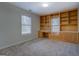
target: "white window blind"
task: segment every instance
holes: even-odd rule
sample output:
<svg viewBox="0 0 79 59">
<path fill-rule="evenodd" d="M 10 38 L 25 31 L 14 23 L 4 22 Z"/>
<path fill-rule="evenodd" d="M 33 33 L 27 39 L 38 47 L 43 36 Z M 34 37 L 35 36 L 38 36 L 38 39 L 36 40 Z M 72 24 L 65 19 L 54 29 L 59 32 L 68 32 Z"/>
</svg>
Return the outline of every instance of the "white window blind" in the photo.
<svg viewBox="0 0 79 59">
<path fill-rule="evenodd" d="M 60 21 L 59 17 L 53 17 L 52 22 L 52 32 L 59 32 L 60 30 Z"/>
<path fill-rule="evenodd" d="M 21 16 L 22 20 L 21 18 L 22 26 L 22 34 L 30 34 L 31 32 L 31 24 L 32 26 L 31 21 L 31 17 L 30 17 L 23 15 Z"/>
</svg>

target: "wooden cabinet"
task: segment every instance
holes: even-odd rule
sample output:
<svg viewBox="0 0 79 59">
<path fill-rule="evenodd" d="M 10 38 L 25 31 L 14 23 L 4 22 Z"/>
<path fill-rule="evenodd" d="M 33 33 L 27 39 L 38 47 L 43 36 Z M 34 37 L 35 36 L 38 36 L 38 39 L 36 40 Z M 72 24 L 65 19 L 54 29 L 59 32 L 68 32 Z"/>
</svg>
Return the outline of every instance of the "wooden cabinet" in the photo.
<svg viewBox="0 0 79 59">
<path fill-rule="evenodd" d="M 77 40 L 77 38 L 79 35 L 77 37 L 77 32 L 60 32 L 58 33 L 51 33 L 51 35 L 50 39 L 53 40 L 58 40 L 66 42 L 75 43 L 79 43 L 79 37 Z"/>
<path fill-rule="evenodd" d="M 38 33 L 38 37 L 41 38 L 43 38 L 43 36 L 42 32 L 39 31 Z"/>
<path fill-rule="evenodd" d="M 44 16 L 40 16 L 40 32 L 39 30 L 40 34 L 39 32 L 39 37 L 45 38 L 49 37 L 49 33 L 51 30 L 51 23 L 50 25 L 51 21 L 51 15 L 46 15 Z"/>
<path fill-rule="evenodd" d="M 38 35 L 39 38 L 49 38 L 49 32 L 39 32 Z"/>
<path fill-rule="evenodd" d="M 77 33 L 67 32 L 63 32 L 64 41 L 73 43 L 77 43 Z"/>
<path fill-rule="evenodd" d="M 41 16 L 40 19 L 40 31 L 49 32 L 51 27 L 50 26 L 50 17 L 52 16 L 48 15 L 50 16 Z"/>
<path fill-rule="evenodd" d="M 43 38 L 48 38 L 52 40 L 59 40 L 69 42 L 75 43 L 79 43 L 79 33 L 77 33 L 78 29 L 77 31 L 78 27 L 78 23 L 77 20 L 78 22 L 77 15 L 78 17 L 77 12 L 78 12 L 77 9 L 72 9 L 74 10 L 65 11 L 58 13 L 51 14 L 42 16 L 40 16 L 40 30 L 38 34 L 38 37 Z M 60 17 L 60 32 L 51 32 L 52 28 L 52 24 L 51 26 L 53 17 Z"/>
<path fill-rule="evenodd" d="M 77 31 L 77 9 L 74 9 L 74 10 L 62 12 L 60 14 L 60 22 L 61 26 L 60 24 L 61 31 Z"/>
<path fill-rule="evenodd" d="M 51 33 L 51 39 L 54 40 L 60 40 L 60 31 L 59 33 L 55 32 L 53 33 Z"/>
<path fill-rule="evenodd" d="M 79 33 L 78 31 L 77 38 L 78 38 L 77 40 L 79 43 Z"/>
</svg>

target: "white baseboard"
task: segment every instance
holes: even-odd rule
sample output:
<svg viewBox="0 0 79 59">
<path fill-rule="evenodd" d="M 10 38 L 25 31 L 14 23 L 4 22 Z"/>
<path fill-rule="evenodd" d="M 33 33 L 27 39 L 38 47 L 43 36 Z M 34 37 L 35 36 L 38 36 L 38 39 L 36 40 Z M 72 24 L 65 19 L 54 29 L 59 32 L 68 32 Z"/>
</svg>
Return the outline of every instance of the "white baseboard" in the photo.
<svg viewBox="0 0 79 59">
<path fill-rule="evenodd" d="M 34 39 L 28 39 L 30 40 L 25 40 L 14 43 L 1 47 L 0 48 L 1 49 L 7 48 L 13 46 L 23 43 Z"/>
</svg>

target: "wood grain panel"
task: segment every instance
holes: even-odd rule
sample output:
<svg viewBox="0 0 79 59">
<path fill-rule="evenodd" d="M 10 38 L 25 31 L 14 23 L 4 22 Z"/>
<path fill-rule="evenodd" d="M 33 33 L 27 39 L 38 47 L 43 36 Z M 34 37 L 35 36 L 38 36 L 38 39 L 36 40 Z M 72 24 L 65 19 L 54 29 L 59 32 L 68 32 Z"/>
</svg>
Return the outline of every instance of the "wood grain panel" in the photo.
<svg viewBox="0 0 79 59">
<path fill-rule="evenodd" d="M 78 39 L 78 43 L 79 41 L 79 31 L 77 37 Z"/>
<path fill-rule="evenodd" d="M 60 41 L 70 42 L 70 43 L 79 43 L 79 37 L 78 37 L 78 39 L 77 39 L 77 33 L 75 32 L 73 33 L 73 32 L 60 32 L 60 33 L 51 33 L 49 39 L 51 39 L 51 40 L 60 40 Z M 78 35 L 79 36 L 79 35 Z"/>
<path fill-rule="evenodd" d="M 69 10 L 58 13 L 56 13 L 48 15 L 40 16 L 40 31 L 38 33 L 38 37 L 44 38 L 47 37 L 52 40 L 58 40 L 68 42 L 75 43 L 79 43 L 79 33 L 77 33 L 78 29 L 77 31 L 78 27 L 77 22 L 77 9 L 72 9 L 74 10 L 71 10 L 67 11 Z M 57 33 L 55 32 L 52 33 L 51 30 L 52 27 L 51 22 L 51 18 L 56 17 L 59 16 L 60 18 L 60 32 Z M 71 31 L 72 31 L 72 32 L 71 33 Z"/>
</svg>

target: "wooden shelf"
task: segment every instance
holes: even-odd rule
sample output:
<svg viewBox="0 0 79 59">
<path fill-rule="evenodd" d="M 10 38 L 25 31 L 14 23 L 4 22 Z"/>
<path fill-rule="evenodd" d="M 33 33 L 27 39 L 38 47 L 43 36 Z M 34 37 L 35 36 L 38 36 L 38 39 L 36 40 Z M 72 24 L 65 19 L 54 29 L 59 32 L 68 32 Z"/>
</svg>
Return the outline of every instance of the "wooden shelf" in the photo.
<svg viewBox="0 0 79 59">
<path fill-rule="evenodd" d="M 73 11 L 69 11 L 70 16 L 77 16 L 77 10 L 71 10 Z"/>
<path fill-rule="evenodd" d="M 77 19 L 78 18 L 77 16 L 79 15 L 77 15 L 77 9 L 74 10 L 64 11 L 65 12 L 55 13 L 55 14 L 51 14 L 51 15 L 45 15 L 40 17 L 40 31 L 39 31 L 39 35 L 38 36 L 42 38 L 49 38 L 49 39 L 64 39 L 64 41 L 71 41 L 72 36 L 74 37 L 74 41 L 73 42 L 75 41 L 75 38 L 77 38 L 76 36 L 73 36 L 73 35 L 75 35 L 75 34 L 72 34 L 72 32 L 76 32 L 78 28 L 78 24 L 77 21 L 79 21 Z M 51 23 L 52 21 L 51 20 L 53 17 L 60 17 L 60 32 L 56 34 L 54 32 L 51 32 L 52 29 L 51 28 L 52 28 L 52 26 Z M 72 31 L 69 35 L 68 33 L 71 31 Z M 69 40 L 65 39 L 68 38 Z M 71 37 L 69 38 L 70 35 Z M 66 37 L 64 38 L 64 37 Z M 58 25 L 57 25 L 58 26 Z M 62 31 L 63 31 L 63 32 Z M 61 33 L 62 32 L 62 33 Z"/>
<path fill-rule="evenodd" d="M 60 22 L 61 26 L 60 27 L 61 31 L 63 31 L 66 30 L 64 31 L 68 30 L 66 31 L 70 30 L 68 31 L 73 30 L 74 31 L 77 30 L 77 10 L 70 10 L 72 11 L 68 11 L 60 13 L 60 19 L 61 21 Z M 74 28 L 73 29 L 73 27 L 74 27 Z M 75 27 L 75 30 L 74 29 Z"/>
<path fill-rule="evenodd" d="M 61 24 L 65 24 L 63 25 L 68 24 L 70 23 L 67 21 L 62 21 Z"/>
<path fill-rule="evenodd" d="M 77 16 L 70 16 L 70 19 L 77 19 Z"/>
<path fill-rule="evenodd" d="M 63 26 L 69 26 L 69 24 L 61 24 L 60 26 L 62 27 Z"/>
<path fill-rule="evenodd" d="M 41 16 L 40 19 L 40 30 L 39 37 L 43 37 L 41 38 L 45 37 L 43 38 L 48 37 L 49 34 L 47 33 L 49 33 L 51 29 L 50 23 L 51 19 L 50 21 L 51 17 L 50 15 L 45 16 L 47 15 L 43 16 Z"/>
<path fill-rule="evenodd" d="M 61 31 L 77 31 L 77 26 L 74 26 L 70 25 L 68 26 L 63 26 L 61 27 Z"/>
</svg>

